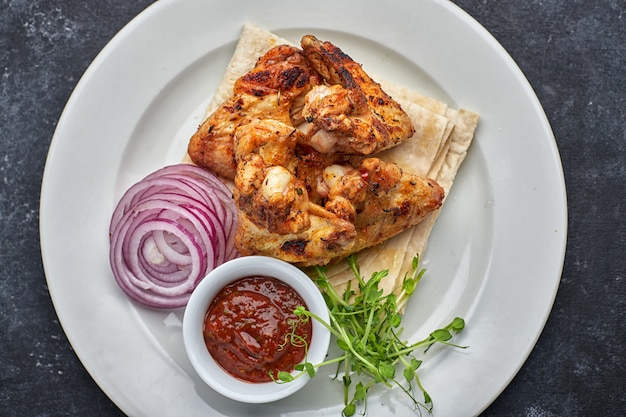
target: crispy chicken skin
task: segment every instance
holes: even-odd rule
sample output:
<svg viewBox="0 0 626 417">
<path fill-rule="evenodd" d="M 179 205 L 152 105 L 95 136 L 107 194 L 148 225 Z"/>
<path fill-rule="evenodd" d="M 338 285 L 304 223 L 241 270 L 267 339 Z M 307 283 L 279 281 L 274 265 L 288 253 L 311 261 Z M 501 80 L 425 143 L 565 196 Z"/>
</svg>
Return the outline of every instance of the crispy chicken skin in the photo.
<svg viewBox="0 0 626 417">
<path fill-rule="evenodd" d="M 301 110 L 304 95 L 312 86 L 321 83 L 321 78 L 311 67 L 298 48 L 285 45 L 280 45 L 272 49 L 259 59 L 253 70 L 238 79 L 235 83 L 233 96 L 203 122 L 191 138 L 188 147 L 188 154 L 193 162 L 226 178 L 234 179 L 236 167 L 233 138 L 238 127 L 246 124 L 255 119 L 271 118 L 289 124 L 298 124 L 302 122 Z"/>
<path fill-rule="evenodd" d="M 306 57 L 314 69 L 318 71 L 327 84 L 314 86 L 306 96 L 303 117 L 311 124 L 308 129 L 307 138 L 310 144 L 321 152 L 337 152 L 354 154 L 369 155 L 397 145 L 413 135 L 415 131 L 410 119 L 398 103 L 383 91 L 380 84 L 371 79 L 361 66 L 330 42 L 323 42 L 311 35 L 305 35 L 301 40 L 301 46 Z"/>
<path fill-rule="evenodd" d="M 237 163 L 234 194 L 239 214 L 239 223 L 236 239 L 237 248 L 243 255 L 258 254 L 275 257 L 303 266 L 322 265 L 341 259 L 350 254 L 375 245 L 418 223 L 430 212 L 440 207 L 444 196 L 443 189 L 433 181 L 402 172 L 396 165 L 371 157 L 359 160 L 321 154 L 311 148 L 300 148 L 298 142 L 302 133 L 293 127 L 278 121 L 266 119 L 254 121 L 238 129 L 235 139 L 235 156 Z"/>
<path fill-rule="evenodd" d="M 335 215 L 309 201 L 307 190 L 306 178 L 295 177 L 294 173 L 298 160 L 294 156 L 300 132 L 292 126 L 271 119 L 255 120 L 239 128 L 235 140 L 235 157 L 237 161 L 234 196 L 238 211 L 239 222 L 235 240 L 238 250 L 244 255 L 257 254 L 276 257 L 290 262 L 311 265 L 328 263 L 328 254 L 337 250 L 346 251 L 353 245 L 356 235 L 354 224 Z"/>
<path fill-rule="evenodd" d="M 328 254 L 327 263 L 340 260 L 348 255 L 376 245 L 421 222 L 427 214 L 441 207 L 444 197 L 444 191 L 434 180 L 426 179 L 402 171 L 397 165 L 372 157 L 361 160 L 358 164 L 332 165 L 326 168 L 323 173 L 323 183 L 327 190 L 326 199 L 323 206 L 329 212 L 354 224 L 356 232 L 355 243 L 346 250 L 342 248 Z"/>
<path fill-rule="evenodd" d="M 238 129 L 235 145 L 235 156 L 237 163 L 234 196 L 240 214 L 244 214 L 253 222 L 270 233 L 284 234 L 301 232 L 310 226 L 308 211 L 309 200 L 304 181 L 293 175 L 293 153 L 299 132 L 293 127 L 275 120 L 264 119 L 254 121 Z"/>
<path fill-rule="evenodd" d="M 443 189 L 436 181 L 404 172 L 394 164 L 384 162 L 377 158 L 367 158 L 362 161 L 359 167 L 358 173 L 352 173 L 343 178 L 342 183 L 349 183 L 359 177 L 365 182 L 364 191 L 350 200 L 355 206 L 357 213 L 355 224 L 357 235 L 355 243 L 351 250 L 355 253 L 365 248 L 374 246 L 419 223 L 431 212 L 441 207 L 445 193 Z M 352 192 L 353 187 L 338 188 L 338 193 Z"/>
<path fill-rule="evenodd" d="M 241 255 L 263 255 L 278 258 L 299 266 L 327 265 L 333 258 L 328 257 L 333 254 L 350 252 L 349 248 L 354 245 L 355 237 L 354 225 L 344 220 L 319 216 L 311 216 L 311 227 L 304 231 L 296 234 L 268 234 L 266 230 L 258 226 L 246 216 L 239 216 L 238 232 L 234 238 Z"/>
</svg>

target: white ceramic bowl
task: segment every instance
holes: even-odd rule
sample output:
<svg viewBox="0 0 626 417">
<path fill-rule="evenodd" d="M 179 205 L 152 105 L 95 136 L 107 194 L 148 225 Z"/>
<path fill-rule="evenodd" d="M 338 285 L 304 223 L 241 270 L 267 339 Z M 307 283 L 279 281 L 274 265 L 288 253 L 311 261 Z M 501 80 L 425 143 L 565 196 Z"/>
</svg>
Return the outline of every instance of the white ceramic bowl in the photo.
<svg viewBox="0 0 626 417">
<path fill-rule="evenodd" d="M 183 337 L 186 351 L 191 363 L 203 381 L 216 391 L 225 396 L 234 400 L 250 403 L 267 403 L 287 397 L 302 388 L 310 379 L 307 374 L 289 383 L 277 383 L 273 382 L 253 383 L 240 380 L 227 373 L 213 358 L 206 347 L 202 332 L 204 318 L 209 305 L 219 291 L 227 285 L 241 278 L 261 275 L 275 278 L 292 287 L 304 300 L 308 309 L 328 322 L 329 314 L 322 295 L 311 279 L 299 269 L 288 263 L 277 259 L 260 256 L 249 256 L 235 259 L 218 266 L 204 278 L 193 292 L 185 309 L 183 320 Z M 312 320 L 313 327 L 311 341 L 309 345 L 307 360 L 314 364 L 323 362 L 327 353 L 330 340 L 330 332 L 316 320 Z"/>
</svg>

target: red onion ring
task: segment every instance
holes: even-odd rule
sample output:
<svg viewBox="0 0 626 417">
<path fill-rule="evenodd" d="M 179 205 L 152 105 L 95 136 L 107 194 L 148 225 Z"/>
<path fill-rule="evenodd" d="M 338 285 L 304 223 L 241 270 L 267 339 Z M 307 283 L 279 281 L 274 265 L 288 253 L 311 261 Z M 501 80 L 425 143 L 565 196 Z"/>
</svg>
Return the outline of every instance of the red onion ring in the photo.
<svg viewBox="0 0 626 417">
<path fill-rule="evenodd" d="M 198 283 L 214 268 L 222 263 L 239 256 L 234 244 L 234 238 L 237 225 L 237 210 L 231 192 L 226 185 L 211 173 L 194 165 L 181 164 L 164 167 L 149 175 L 128 189 L 122 197 L 112 215 L 109 232 L 110 236 L 110 263 L 116 282 L 129 297 L 143 305 L 159 308 L 175 308 L 184 306 Z"/>
</svg>

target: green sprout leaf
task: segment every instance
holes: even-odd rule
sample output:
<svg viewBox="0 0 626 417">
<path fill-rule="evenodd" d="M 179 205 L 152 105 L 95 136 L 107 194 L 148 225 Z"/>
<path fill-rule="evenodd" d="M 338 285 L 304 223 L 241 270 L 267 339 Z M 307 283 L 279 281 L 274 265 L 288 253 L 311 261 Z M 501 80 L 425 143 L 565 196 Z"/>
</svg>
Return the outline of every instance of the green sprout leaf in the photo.
<svg viewBox="0 0 626 417">
<path fill-rule="evenodd" d="M 464 319 L 458 317 L 454 319 L 451 325 L 452 329 L 457 332 L 459 332 L 463 330 L 465 326 L 465 323 Z"/>
<path fill-rule="evenodd" d="M 448 330 L 444 329 L 440 329 L 431 333 L 431 337 L 433 337 L 436 341 L 443 342 L 450 340 L 452 337 L 451 333 Z"/>
<path fill-rule="evenodd" d="M 363 401 L 366 399 L 367 395 L 367 388 L 362 384 L 364 383 L 360 382 L 356 385 L 355 390 L 354 399 L 357 401 Z"/>
<path fill-rule="evenodd" d="M 344 409 L 342 411 L 342 416 L 346 417 L 350 417 L 354 415 L 356 411 L 356 405 L 353 403 L 349 403 L 351 404 L 346 405 Z"/>
<path fill-rule="evenodd" d="M 329 281 L 326 267 L 315 267 L 316 276 L 315 281 L 327 304 L 330 319 L 328 323 L 301 306 L 297 307 L 294 312 L 300 320 L 314 319 L 331 331 L 342 354 L 317 365 L 306 361 L 294 367 L 299 373 L 295 375 L 280 371 L 276 382 L 286 382 L 294 380 L 302 375 L 315 376 L 319 367 L 336 363 L 335 379 L 341 378 L 344 395 L 343 417 L 351 417 L 357 412 L 357 406 L 363 410 L 359 413 L 366 414 L 368 390 L 375 384 L 383 384 L 388 387 L 398 386 L 414 403 L 418 411 L 423 409 L 431 413 L 433 406 L 432 399 L 421 384 L 418 371 L 423 362 L 413 356 L 413 352 L 423 348 L 425 354 L 435 343 L 464 349 L 450 342 L 454 335 L 465 328 L 465 320 L 457 317 L 447 325 L 430 333 L 425 339 L 412 343 L 400 339 L 402 328 L 402 312 L 410 296 L 415 292 L 417 285 L 424 275 L 425 269 L 419 269 L 419 255 L 413 258 L 412 271 L 404 276 L 399 294 L 387 293 L 379 287 L 381 280 L 389 274 L 387 270 L 375 272 L 367 280 L 361 274 L 356 255 L 350 255 L 347 260 L 354 277 L 342 294 L 338 293 Z M 292 337 L 291 343 L 301 343 L 306 345 L 306 341 Z M 423 401 L 419 401 L 414 392 L 422 392 Z M 396 368 L 401 368 L 402 376 L 396 379 Z"/>
<path fill-rule="evenodd" d="M 290 382 L 294 380 L 294 376 L 290 373 L 285 371 L 279 371 L 277 375 L 278 380 L 284 382 Z"/>
</svg>

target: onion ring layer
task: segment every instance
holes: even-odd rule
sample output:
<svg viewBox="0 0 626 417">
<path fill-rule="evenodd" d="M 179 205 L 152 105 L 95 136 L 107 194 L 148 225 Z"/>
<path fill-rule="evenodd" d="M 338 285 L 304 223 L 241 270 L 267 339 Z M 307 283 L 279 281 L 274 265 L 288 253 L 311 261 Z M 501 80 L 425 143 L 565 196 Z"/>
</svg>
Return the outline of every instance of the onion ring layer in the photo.
<svg viewBox="0 0 626 417">
<path fill-rule="evenodd" d="M 110 238 L 110 263 L 116 281 L 122 290 L 132 299 L 144 305 L 157 308 L 175 308 L 184 306 L 198 283 L 216 266 L 239 256 L 234 244 L 234 238 L 237 225 L 237 212 L 231 191 L 219 179 L 209 172 L 194 165 L 178 164 L 159 169 L 128 189 L 122 197 L 112 215 L 109 232 Z"/>
</svg>

